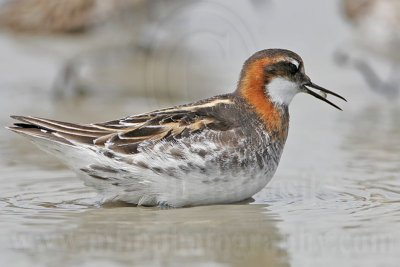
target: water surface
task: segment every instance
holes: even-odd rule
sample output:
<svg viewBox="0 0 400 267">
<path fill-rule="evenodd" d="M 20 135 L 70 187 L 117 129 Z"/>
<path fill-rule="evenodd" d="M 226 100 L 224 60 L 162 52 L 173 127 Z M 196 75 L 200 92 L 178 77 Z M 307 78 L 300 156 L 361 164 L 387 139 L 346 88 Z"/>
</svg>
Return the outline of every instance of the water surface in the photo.
<svg viewBox="0 0 400 267">
<path fill-rule="evenodd" d="M 296 50 L 305 58 L 307 71 L 314 81 L 345 96 L 350 102 L 341 104 L 344 110 L 340 112 L 321 102 L 305 95 L 297 96 L 291 107 L 291 124 L 289 136 L 279 168 L 272 182 L 249 203 L 162 210 L 155 208 L 132 207 L 121 203 L 99 206 L 94 192 L 85 186 L 71 171 L 21 137 L 4 129 L 0 129 L 0 253 L 3 266 L 294 266 L 398 266 L 400 259 L 400 106 L 398 100 L 391 101 L 370 92 L 361 78 L 356 73 L 335 65 L 332 54 L 349 33 L 338 14 L 337 2 L 310 1 L 307 5 L 273 1 L 265 13 L 247 7 L 238 15 L 238 8 L 225 6 L 218 0 L 217 19 L 242 25 L 236 33 L 247 40 L 238 55 L 229 50 L 221 63 L 233 63 L 225 71 L 215 94 L 233 90 L 244 55 L 265 47 L 286 47 Z M 0 37 L 0 52 L 7 60 L 1 64 L 0 89 L 1 125 L 10 125 L 9 114 L 27 114 L 77 122 L 103 121 L 183 102 L 202 94 L 201 90 L 192 95 L 190 90 L 160 98 L 153 91 L 147 95 L 123 92 L 104 92 L 104 87 L 87 96 L 58 99 L 50 92 L 65 54 L 50 53 L 51 49 L 36 44 L 37 38 L 30 42 L 3 33 Z M 284 15 L 291 13 L 286 24 L 275 23 Z M 222 37 L 212 32 L 204 40 L 209 41 Z M 205 2 L 202 14 L 215 14 L 206 11 L 211 2 Z M 250 24 L 243 22 L 248 14 L 254 14 Z M 302 32 L 292 30 L 294 23 Z M 207 67 L 195 71 L 207 73 Z M 319 12 L 312 13 L 312 7 L 318 8 Z M 133 69 L 143 67 L 138 63 Z M 188 43 L 193 43 L 200 34 Z"/>
</svg>

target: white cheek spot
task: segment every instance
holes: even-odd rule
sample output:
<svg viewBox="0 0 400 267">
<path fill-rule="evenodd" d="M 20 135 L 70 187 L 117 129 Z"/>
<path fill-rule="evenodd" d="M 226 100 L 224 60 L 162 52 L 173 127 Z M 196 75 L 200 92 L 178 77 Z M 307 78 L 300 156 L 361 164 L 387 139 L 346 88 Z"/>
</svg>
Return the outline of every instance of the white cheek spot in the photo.
<svg viewBox="0 0 400 267">
<path fill-rule="evenodd" d="M 300 88 L 298 84 L 294 82 L 284 78 L 274 78 L 270 83 L 266 85 L 266 92 L 269 96 L 272 102 L 279 104 L 289 105 L 293 98 L 300 90 Z"/>
</svg>

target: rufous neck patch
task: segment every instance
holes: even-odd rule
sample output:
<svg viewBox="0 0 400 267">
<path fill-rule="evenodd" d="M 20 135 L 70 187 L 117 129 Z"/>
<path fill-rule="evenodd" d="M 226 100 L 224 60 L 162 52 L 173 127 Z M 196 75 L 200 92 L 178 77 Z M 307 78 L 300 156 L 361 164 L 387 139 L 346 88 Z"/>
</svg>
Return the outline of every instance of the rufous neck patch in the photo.
<svg viewBox="0 0 400 267">
<path fill-rule="evenodd" d="M 283 124 L 281 111 L 273 104 L 265 92 L 265 85 L 267 77 L 265 77 L 264 68 L 268 63 L 271 63 L 269 58 L 264 58 L 253 62 L 246 66 L 242 74 L 238 89 L 239 92 L 250 105 L 254 107 L 256 111 L 260 116 L 266 125 L 269 130 L 281 132 L 285 128 Z"/>
</svg>

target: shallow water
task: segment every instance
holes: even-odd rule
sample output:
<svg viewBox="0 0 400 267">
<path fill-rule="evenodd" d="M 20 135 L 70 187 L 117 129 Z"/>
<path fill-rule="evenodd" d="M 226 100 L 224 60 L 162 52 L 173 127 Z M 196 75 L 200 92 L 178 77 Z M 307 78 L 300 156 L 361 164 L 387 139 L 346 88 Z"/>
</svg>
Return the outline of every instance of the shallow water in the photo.
<svg viewBox="0 0 400 267">
<path fill-rule="evenodd" d="M 278 31 L 272 31 L 271 23 L 279 18 L 289 6 L 289 1 L 280 3 L 273 2 L 266 27 L 273 41 L 263 39 L 254 41 L 256 47 L 288 47 L 300 52 L 306 62 L 307 71 L 314 81 L 345 96 L 350 102 L 340 104 L 345 111 L 340 112 L 306 95 L 297 96 L 291 107 L 291 130 L 279 168 L 272 182 L 249 203 L 162 210 L 155 208 L 132 207 L 119 203 L 99 207 L 93 190 L 84 186 L 74 174 L 50 156 L 43 153 L 23 138 L 4 129 L 0 129 L 0 254 L 2 265 L 9 266 L 161 266 L 398 266 L 400 256 L 400 100 L 389 101 L 368 91 L 365 84 L 356 73 L 334 65 L 332 56 L 339 43 L 346 38 L 346 28 L 336 13 L 332 13 L 337 4 L 325 5 L 312 0 L 306 7 L 299 4 L 289 22 L 297 22 L 299 28 L 305 29 L 302 34 L 315 42 L 292 44 L 299 36 L 288 36 Z M 184 99 L 139 98 L 101 92 L 84 97 L 57 99 L 49 92 L 60 58 L 56 56 L 50 59 L 37 54 L 35 50 L 21 54 L 30 45 L 15 41 L 11 36 L 1 35 L 0 40 L 0 52 L 14 64 L 1 64 L 2 73 L 8 69 L 7 75 L 0 76 L 1 125 L 10 125 L 9 114 L 28 114 L 78 122 L 103 121 L 180 102 Z M 312 31 L 307 28 L 313 20 L 298 20 L 298 13 L 306 12 L 312 4 L 321 10 L 312 19 L 325 18 L 317 30 Z M 228 79 L 237 76 L 239 66 L 227 74 L 226 88 L 232 88 L 236 83 Z M 331 40 L 333 35 L 337 41 L 320 48 L 319 42 Z M 284 32 L 291 28 L 285 24 L 280 29 Z M 231 60 L 238 62 L 244 60 L 239 56 Z"/>
</svg>

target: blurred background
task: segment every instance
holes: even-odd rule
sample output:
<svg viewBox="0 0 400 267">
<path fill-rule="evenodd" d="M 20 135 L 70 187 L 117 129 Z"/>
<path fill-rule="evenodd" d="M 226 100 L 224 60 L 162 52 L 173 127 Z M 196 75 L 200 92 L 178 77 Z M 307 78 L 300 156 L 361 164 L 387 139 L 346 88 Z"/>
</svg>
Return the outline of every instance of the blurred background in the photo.
<svg viewBox="0 0 400 267">
<path fill-rule="evenodd" d="M 122 204 L 98 207 L 94 192 L 57 161 L 22 138 L 4 129 L 0 129 L 0 214 L 0 258 L 8 266 L 216 266 L 398 266 L 400 255 L 400 2 L 396 0 L 335 0 L 327 1 L 251 0 L 247 1 L 207 0 L 189 1 L 185 0 L 0 0 L 0 122 L 4 127 L 11 124 L 10 114 L 30 115 L 82 123 L 105 121 L 233 91 L 244 60 L 256 51 L 267 48 L 283 48 L 295 51 L 303 58 L 307 74 L 317 83 L 346 97 L 349 103 L 339 103 L 344 111 L 340 112 L 306 95 L 298 95 L 290 106 L 291 120 L 289 137 L 277 172 L 272 182 L 249 203 L 173 210 L 127 207 Z"/>
</svg>

